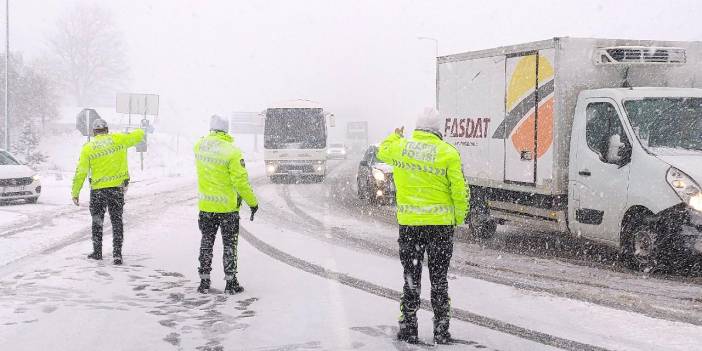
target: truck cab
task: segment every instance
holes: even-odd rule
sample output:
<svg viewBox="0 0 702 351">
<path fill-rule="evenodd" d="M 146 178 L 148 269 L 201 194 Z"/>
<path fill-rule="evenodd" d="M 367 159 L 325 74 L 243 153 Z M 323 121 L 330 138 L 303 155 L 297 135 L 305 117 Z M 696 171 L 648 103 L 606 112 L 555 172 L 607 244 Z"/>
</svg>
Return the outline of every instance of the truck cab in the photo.
<svg viewBox="0 0 702 351">
<path fill-rule="evenodd" d="M 621 247 L 623 253 L 639 266 L 650 267 L 661 254 L 673 254 L 681 251 L 702 252 L 702 191 L 700 187 L 702 180 L 702 89 L 676 88 L 620 88 L 587 90 L 580 92 L 577 102 L 571 137 L 569 177 L 568 227 L 573 234 Z"/>
<path fill-rule="evenodd" d="M 512 224 L 516 227 L 558 232 L 599 242 L 621 250 L 620 256 L 640 269 L 649 269 L 668 257 L 683 260 L 699 257 L 702 250 L 702 42 L 582 38 L 565 37 L 446 56 L 437 58 L 437 106 L 445 121 L 444 139 L 455 146 L 461 154 L 464 174 L 471 190 L 471 210 L 467 221 L 476 237 L 494 236 L 497 224 Z"/>
</svg>

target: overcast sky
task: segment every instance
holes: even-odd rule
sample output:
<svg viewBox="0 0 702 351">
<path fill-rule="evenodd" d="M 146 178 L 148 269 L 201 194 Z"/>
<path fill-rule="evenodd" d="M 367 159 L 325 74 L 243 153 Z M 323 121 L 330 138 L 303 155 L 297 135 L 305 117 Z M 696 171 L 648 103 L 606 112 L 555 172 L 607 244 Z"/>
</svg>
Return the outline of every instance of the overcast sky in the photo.
<svg viewBox="0 0 702 351">
<path fill-rule="evenodd" d="M 310 1 L 102 0 L 89 1 L 110 9 L 128 44 L 132 91 L 161 94 L 163 118 L 182 128 L 186 125 L 205 120 L 210 114 L 234 111 L 260 111 L 273 101 L 301 98 L 320 101 L 343 122 L 350 120 L 370 120 L 374 138 L 380 138 L 396 124 L 412 125 L 416 115 L 434 102 L 434 42 L 416 38 L 422 36 L 437 38 L 441 55 L 562 36 L 682 40 L 702 40 L 702 0 L 661 1 L 631 0 L 601 1 L 552 0 L 428 1 Z M 57 18 L 77 2 L 72 0 L 11 0 L 11 50 L 23 52 L 29 59 L 46 51 L 45 38 L 54 29 Z"/>
</svg>

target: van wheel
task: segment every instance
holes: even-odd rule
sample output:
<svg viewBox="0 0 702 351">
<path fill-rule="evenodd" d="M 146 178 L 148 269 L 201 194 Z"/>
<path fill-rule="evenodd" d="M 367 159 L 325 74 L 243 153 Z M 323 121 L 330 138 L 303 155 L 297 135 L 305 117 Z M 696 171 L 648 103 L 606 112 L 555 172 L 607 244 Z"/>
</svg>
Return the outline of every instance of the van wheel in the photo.
<svg viewBox="0 0 702 351">
<path fill-rule="evenodd" d="M 360 180 L 357 180 L 357 194 L 359 199 L 366 199 L 367 195 L 362 186 L 362 184 Z"/>
<path fill-rule="evenodd" d="M 469 225 L 474 237 L 481 239 L 491 239 L 495 236 L 497 227 L 497 223 L 493 220 L 488 218 L 486 219 L 484 215 L 482 217 L 479 213 L 471 212 L 469 216 Z"/>
<path fill-rule="evenodd" d="M 622 257 L 625 263 L 632 269 L 643 272 L 649 272 L 657 267 L 659 259 L 659 254 L 657 244 L 657 235 L 652 226 L 646 223 L 634 223 L 627 232 L 622 250 Z"/>
<path fill-rule="evenodd" d="M 495 220 L 490 217 L 490 210 L 488 206 L 487 193 L 488 190 L 478 187 L 470 187 L 470 211 L 468 217 L 468 223 L 474 238 L 483 239 L 490 239 L 494 237 L 497 228 L 497 224 Z"/>
</svg>

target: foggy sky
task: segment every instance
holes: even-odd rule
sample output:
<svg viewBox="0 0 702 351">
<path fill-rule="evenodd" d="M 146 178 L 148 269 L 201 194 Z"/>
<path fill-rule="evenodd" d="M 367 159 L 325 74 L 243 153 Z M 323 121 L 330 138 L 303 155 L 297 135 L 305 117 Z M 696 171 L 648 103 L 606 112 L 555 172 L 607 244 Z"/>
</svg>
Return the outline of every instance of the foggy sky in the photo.
<svg viewBox="0 0 702 351">
<path fill-rule="evenodd" d="M 202 129 L 202 122 L 213 113 L 227 114 L 232 111 L 260 111 L 273 101 L 301 98 L 319 101 L 338 117 L 337 137 L 347 120 L 371 120 L 372 138 L 379 139 L 397 125 L 412 127 L 416 115 L 434 102 L 434 42 L 416 38 L 422 36 L 438 38 L 440 55 L 550 38 L 557 36 L 682 40 L 702 40 L 702 30 L 698 23 L 702 13 L 702 2 L 693 0 L 664 2 L 635 0 L 597 1 L 520 1 L 276 1 L 106 0 L 94 2 L 111 10 L 126 39 L 131 70 L 131 91 L 161 94 L 161 123 L 169 122 L 163 129 L 184 130 Z M 46 50 L 45 38 L 54 28 L 57 18 L 77 2 L 73 0 L 11 0 L 11 51 L 22 51 L 27 58 L 36 57 Z"/>
</svg>

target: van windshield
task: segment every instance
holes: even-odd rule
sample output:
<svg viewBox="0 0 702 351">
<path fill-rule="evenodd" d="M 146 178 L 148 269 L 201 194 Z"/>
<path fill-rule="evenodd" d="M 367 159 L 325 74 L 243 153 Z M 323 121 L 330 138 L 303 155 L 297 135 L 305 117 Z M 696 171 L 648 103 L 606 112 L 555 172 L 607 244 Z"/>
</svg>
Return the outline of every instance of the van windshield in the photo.
<svg viewBox="0 0 702 351">
<path fill-rule="evenodd" d="M 694 97 L 657 97 L 625 101 L 624 106 L 630 122 L 638 138 L 644 146 L 654 153 L 671 153 L 683 151 L 702 151 L 702 98 Z"/>
<path fill-rule="evenodd" d="M 20 163 L 16 160 L 8 153 L 4 151 L 0 151 L 0 165 L 19 165 Z"/>
</svg>

